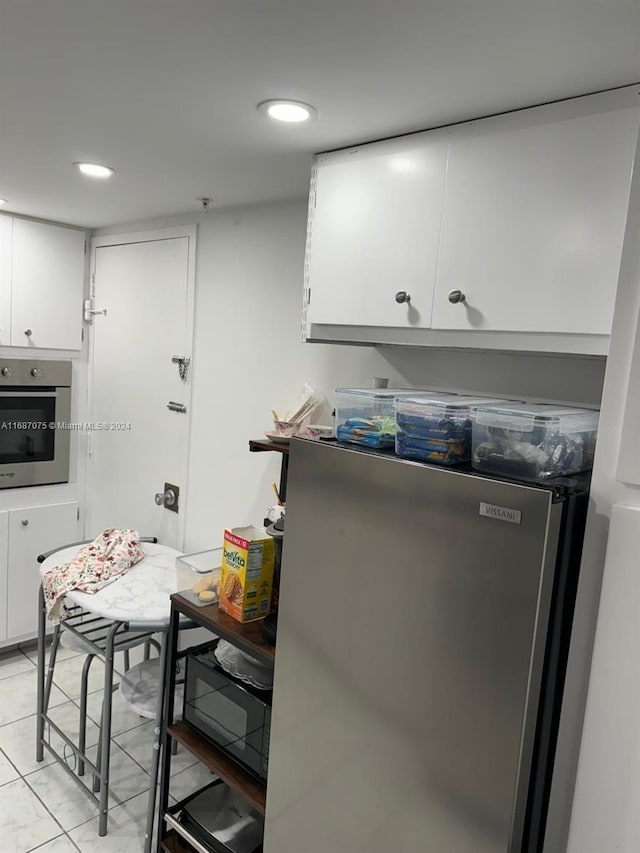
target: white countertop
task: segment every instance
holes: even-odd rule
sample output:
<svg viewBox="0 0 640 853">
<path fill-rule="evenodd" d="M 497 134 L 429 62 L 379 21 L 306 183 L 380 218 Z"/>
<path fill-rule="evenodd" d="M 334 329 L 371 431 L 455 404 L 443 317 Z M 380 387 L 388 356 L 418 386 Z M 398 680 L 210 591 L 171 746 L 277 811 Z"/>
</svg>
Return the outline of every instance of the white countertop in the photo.
<svg viewBox="0 0 640 853">
<path fill-rule="evenodd" d="M 155 625 L 168 625 L 170 616 L 170 595 L 178 591 L 175 561 L 183 553 L 167 546 L 151 543 L 141 543 L 145 554 L 145 558 L 115 580 L 93 595 L 72 589 L 65 597 L 84 609 L 109 620 Z M 39 566 L 41 575 L 58 566 L 73 560 L 82 546 L 76 545 L 61 550 L 50 556 Z"/>
</svg>

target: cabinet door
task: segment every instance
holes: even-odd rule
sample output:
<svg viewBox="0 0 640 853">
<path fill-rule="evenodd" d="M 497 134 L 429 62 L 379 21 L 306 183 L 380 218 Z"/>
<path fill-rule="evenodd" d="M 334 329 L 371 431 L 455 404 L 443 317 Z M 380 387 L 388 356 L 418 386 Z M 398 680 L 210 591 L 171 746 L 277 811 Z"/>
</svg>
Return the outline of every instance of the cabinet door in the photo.
<svg viewBox="0 0 640 853">
<path fill-rule="evenodd" d="M 0 216 L 0 346 L 10 346 L 10 326 L 11 292 L 12 246 L 13 218 L 8 216 Z"/>
<path fill-rule="evenodd" d="M 317 160 L 315 185 L 312 189 L 308 242 L 308 321 L 317 324 L 402 327 L 428 327 L 430 323 L 447 155 L 447 133 L 412 136 L 319 156 Z M 395 297 L 400 290 L 410 294 L 410 301 L 399 303 Z"/>
<path fill-rule="evenodd" d="M 40 580 L 36 556 L 46 551 L 79 540 L 78 502 L 66 502 L 47 506 L 9 511 L 8 584 L 8 596 L 7 639 L 37 634 L 37 609 Z"/>
<path fill-rule="evenodd" d="M 8 512 L 2 511 L 0 514 L 0 642 L 6 641 L 7 637 L 8 597 L 7 594 L 8 577 L 7 566 L 8 536 Z"/>
<path fill-rule="evenodd" d="M 12 299 L 11 324 L 11 345 L 60 349 L 80 349 L 82 341 L 83 288 L 85 265 L 85 235 L 82 231 L 14 218 L 13 231 Z"/>
<path fill-rule="evenodd" d="M 631 108 L 518 129 L 491 130 L 490 121 L 454 131 L 450 147 L 432 325 L 436 328 L 609 335 L 610 331 L 628 203 L 630 180 L 638 126 L 638 111 Z M 458 289 L 464 293 L 467 301 L 451 304 L 448 294 Z"/>
</svg>

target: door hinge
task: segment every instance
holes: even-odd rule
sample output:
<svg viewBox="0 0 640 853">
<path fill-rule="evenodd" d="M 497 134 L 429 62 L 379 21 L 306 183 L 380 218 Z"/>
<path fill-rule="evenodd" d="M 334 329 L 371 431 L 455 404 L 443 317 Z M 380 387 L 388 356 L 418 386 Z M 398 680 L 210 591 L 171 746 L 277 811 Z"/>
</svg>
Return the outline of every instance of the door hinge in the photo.
<svg viewBox="0 0 640 853">
<path fill-rule="evenodd" d="M 80 519 L 80 510 L 78 506 L 77 511 L 77 521 L 81 520 Z"/>
</svg>

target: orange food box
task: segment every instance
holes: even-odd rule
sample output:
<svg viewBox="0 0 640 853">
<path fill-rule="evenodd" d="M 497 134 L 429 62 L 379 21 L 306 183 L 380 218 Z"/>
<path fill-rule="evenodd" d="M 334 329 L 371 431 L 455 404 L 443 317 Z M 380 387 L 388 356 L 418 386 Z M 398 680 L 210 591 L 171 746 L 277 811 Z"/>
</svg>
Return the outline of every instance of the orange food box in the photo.
<svg viewBox="0 0 640 853">
<path fill-rule="evenodd" d="M 243 623 L 262 618 L 270 612 L 271 598 L 275 561 L 275 545 L 273 539 L 263 531 L 253 526 L 224 529 L 223 549 L 219 596 L 219 609 L 238 621 Z"/>
</svg>

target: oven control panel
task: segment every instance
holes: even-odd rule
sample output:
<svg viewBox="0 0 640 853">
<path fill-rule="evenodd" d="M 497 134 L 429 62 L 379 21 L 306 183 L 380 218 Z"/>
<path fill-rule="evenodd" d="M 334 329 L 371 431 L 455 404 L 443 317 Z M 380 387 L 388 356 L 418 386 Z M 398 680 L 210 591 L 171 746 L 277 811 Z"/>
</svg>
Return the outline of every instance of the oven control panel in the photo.
<svg viewBox="0 0 640 853">
<path fill-rule="evenodd" d="M 71 387 L 72 369 L 71 361 L 32 359 L 0 359 L 0 387 L 27 387 L 34 386 L 57 387 Z"/>
</svg>

